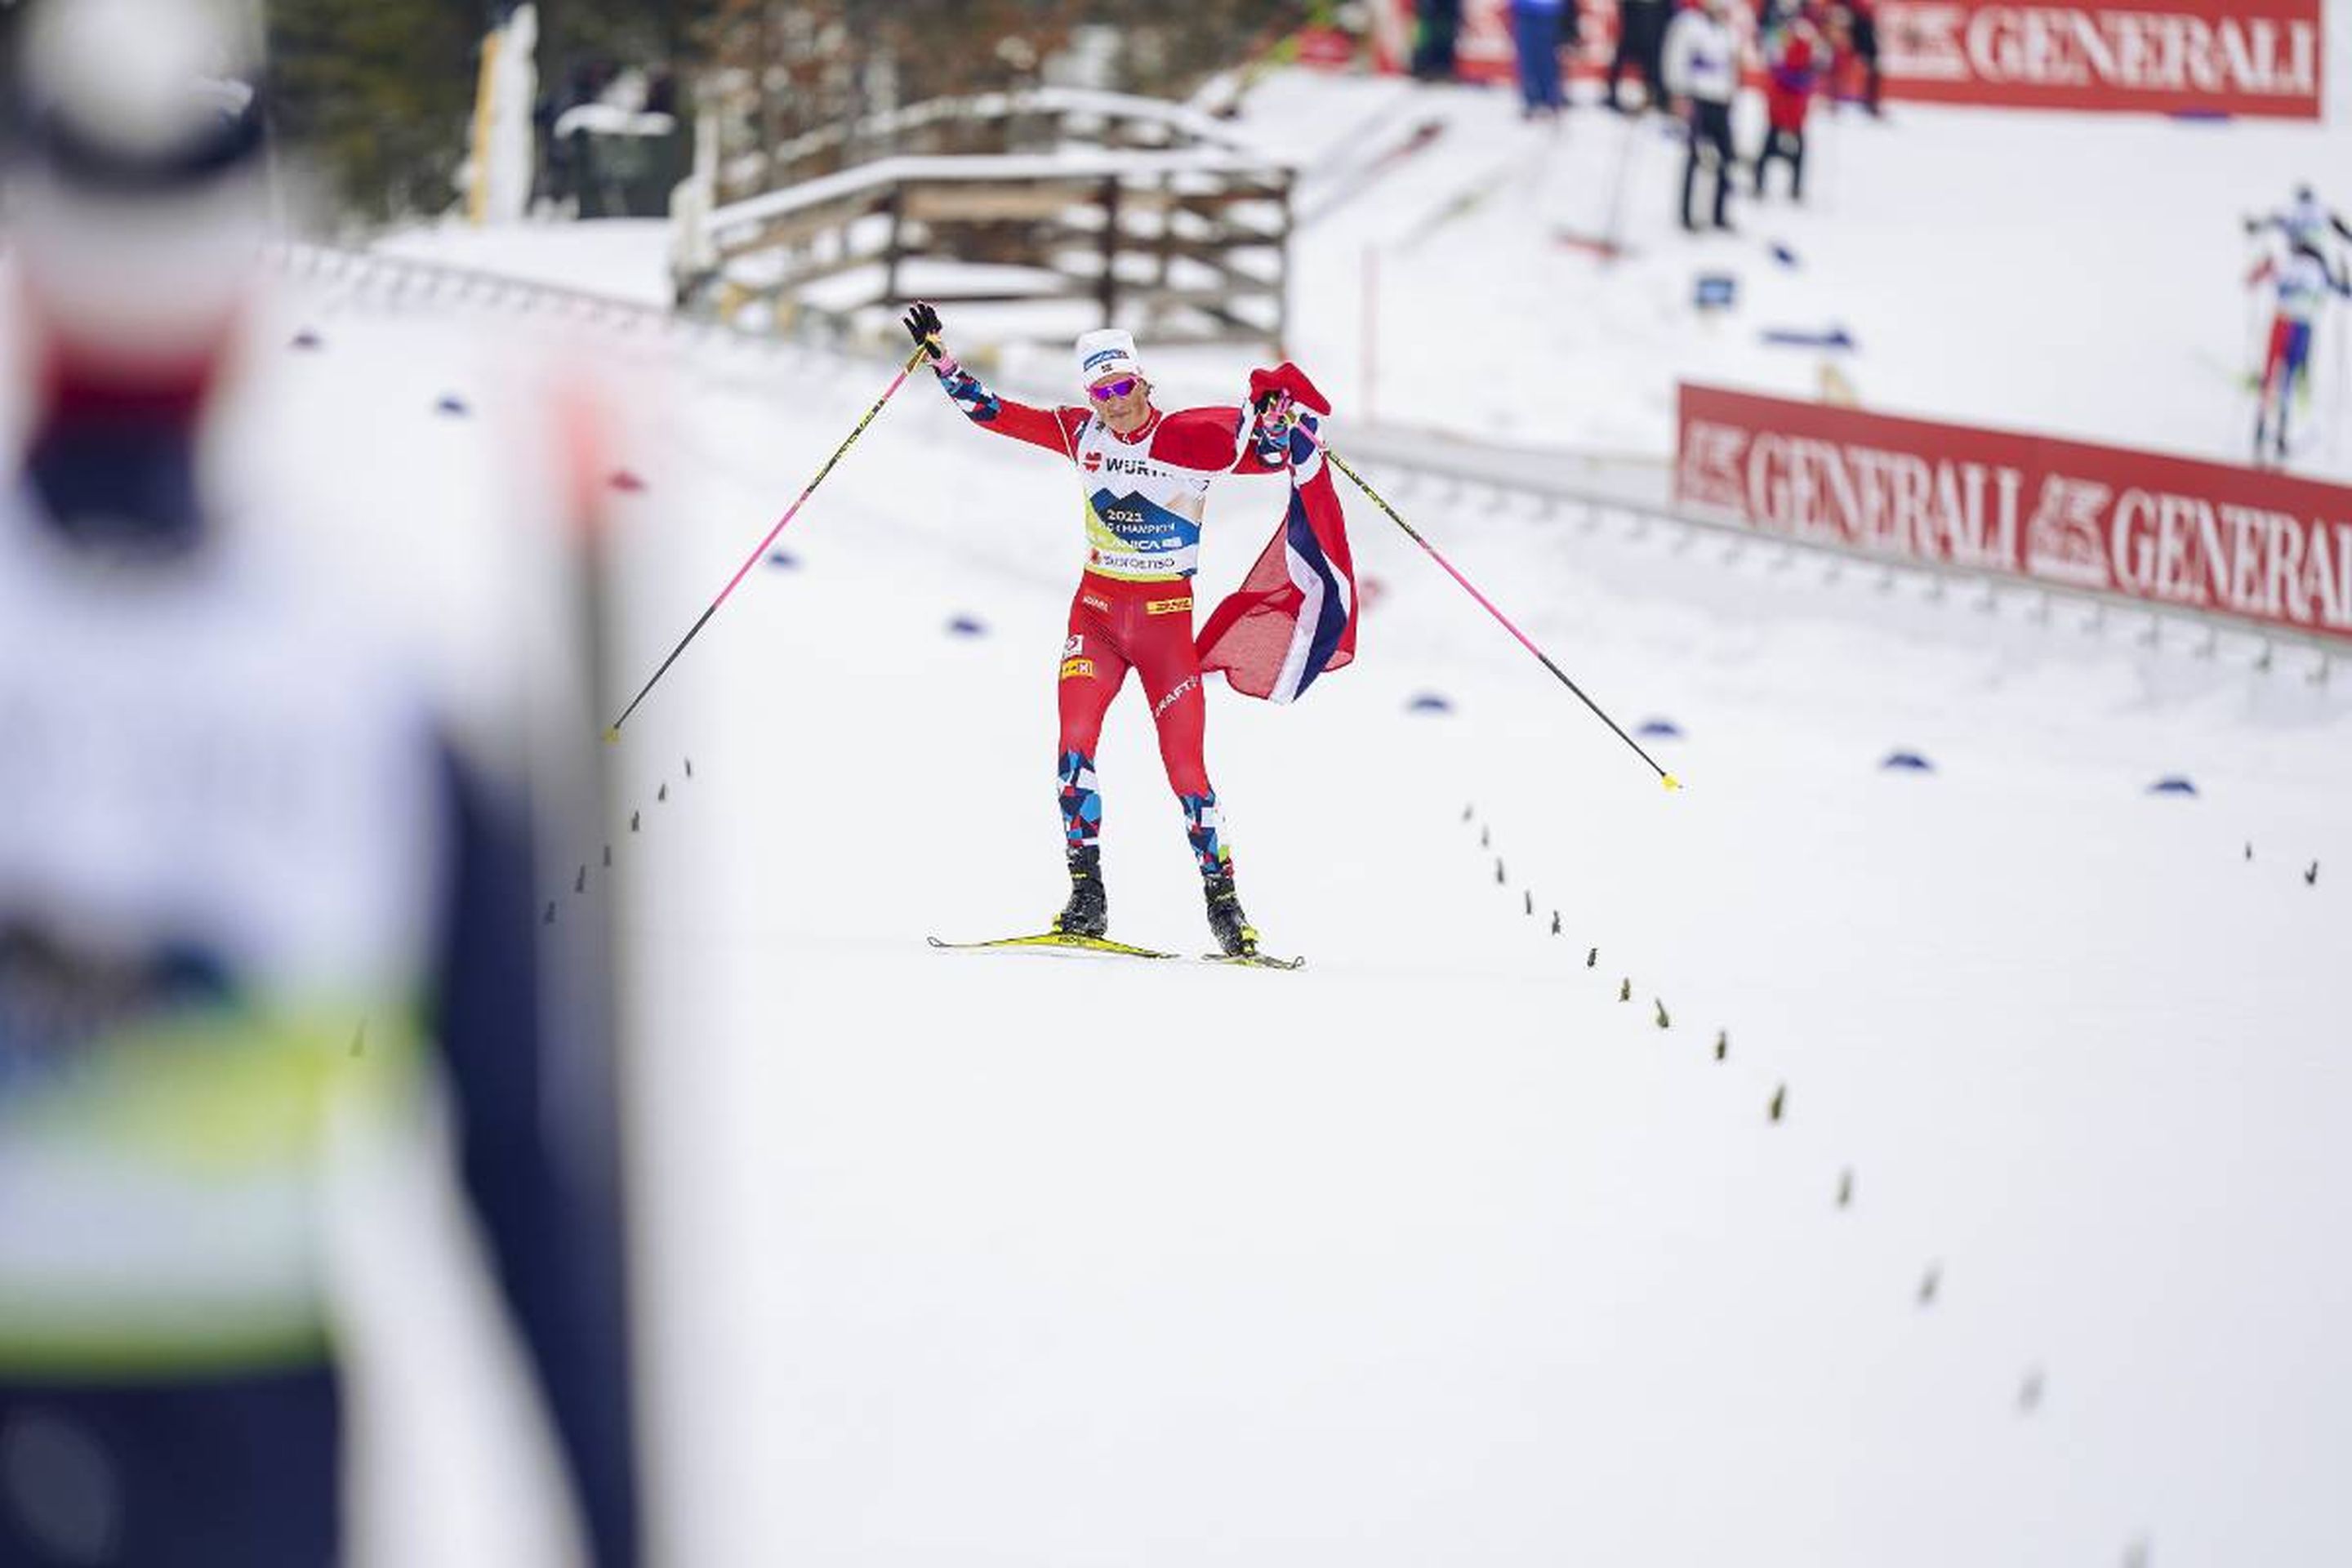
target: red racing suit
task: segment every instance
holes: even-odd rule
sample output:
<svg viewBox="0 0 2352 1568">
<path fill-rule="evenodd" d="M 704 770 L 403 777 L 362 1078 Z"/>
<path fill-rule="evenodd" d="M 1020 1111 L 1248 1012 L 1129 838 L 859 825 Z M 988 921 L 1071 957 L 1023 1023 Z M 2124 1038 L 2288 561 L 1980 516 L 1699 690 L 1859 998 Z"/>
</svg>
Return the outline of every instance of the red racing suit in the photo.
<svg viewBox="0 0 2352 1568">
<path fill-rule="evenodd" d="M 996 396 L 950 357 L 933 364 L 944 390 L 976 426 L 1061 454 L 1078 473 L 1088 553 L 1071 608 L 1058 671 L 1059 770 L 1066 840 L 1072 851 L 1097 843 L 1101 807 L 1093 761 L 1106 712 L 1131 668 L 1139 674 L 1151 710 L 1166 775 L 1186 813 L 1188 834 L 1204 878 L 1229 872 L 1229 861 L 1204 759 L 1205 701 L 1192 629 L 1192 584 L 1208 493 L 1214 479 L 1228 473 L 1278 474 L 1288 468 L 1286 441 L 1259 442 L 1247 409 L 1216 405 L 1168 414 L 1154 408 L 1143 426 L 1121 437 L 1087 407 L 1039 408 Z"/>
</svg>

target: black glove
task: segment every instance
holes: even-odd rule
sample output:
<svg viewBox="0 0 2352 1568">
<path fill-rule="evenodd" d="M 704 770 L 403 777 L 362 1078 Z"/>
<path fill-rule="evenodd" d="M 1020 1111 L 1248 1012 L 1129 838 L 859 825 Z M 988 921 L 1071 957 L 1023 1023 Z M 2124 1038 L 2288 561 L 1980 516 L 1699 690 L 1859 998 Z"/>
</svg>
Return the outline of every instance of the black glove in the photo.
<svg viewBox="0 0 2352 1568">
<path fill-rule="evenodd" d="M 942 322 L 936 310 L 929 302 L 916 301 L 903 319 L 903 322 L 916 344 L 923 349 L 933 361 L 942 358 L 945 351 L 941 341 Z"/>
</svg>

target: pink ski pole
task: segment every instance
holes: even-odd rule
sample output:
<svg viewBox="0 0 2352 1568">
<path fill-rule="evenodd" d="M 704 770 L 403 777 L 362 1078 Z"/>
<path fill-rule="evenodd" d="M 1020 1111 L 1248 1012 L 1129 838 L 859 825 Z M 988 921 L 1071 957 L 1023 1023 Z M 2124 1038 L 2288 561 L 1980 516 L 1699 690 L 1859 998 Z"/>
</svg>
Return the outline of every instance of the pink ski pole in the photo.
<svg viewBox="0 0 2352 1568">
<path fill-rule="evenodd" d="M 928 345 L 918 347 L 881 395 L 750 555 L 604 734 L 607 742 L 616 742 L 623 724 L 718 611 L 816 489 L 881 411 L 929 351 Z"/>
<path fill-rule="evenodd" d="M 1323 456 L 1354 484 L 1488 613 L 1658 774 L 1664 787 L 1671 791 L 1683 787 L 1677 779 L 1667 772 L 1538 647 L 1344 460 L 1328 447 L 1320 447 Z"/>
</svg>

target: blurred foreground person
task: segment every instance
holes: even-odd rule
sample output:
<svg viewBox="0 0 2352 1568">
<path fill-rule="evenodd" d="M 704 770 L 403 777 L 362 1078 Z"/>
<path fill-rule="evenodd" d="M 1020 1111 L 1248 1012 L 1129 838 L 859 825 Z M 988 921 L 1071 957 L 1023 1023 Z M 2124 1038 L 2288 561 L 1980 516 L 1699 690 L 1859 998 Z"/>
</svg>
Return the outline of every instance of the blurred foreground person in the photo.
<svg viewBox="0 0 2352 1568">
<path fill-rule="evenodd" d="M 214 417 L 247 311 L 262 232 L 262 121 L 217 21 L 192 0 L 74 0 L 27 19 L 8 149 L 9 244 L 26 437 L 0 506 L 0 1564 L 320 1566 L 342 1557 L 343 1373 L 328 1288 L 330 1159 L 355 1128 L 411 1153 L 437 1083 L 502 1298 L 546 1401 L 593 1562 L 634 1562 L 636 1534 L 612 1084 L 603 1000 L 553 968 L 535 921 L 533 782 L 546 759 L 461 750 L 412 661 L 378 646 L 332 584 L 290 571 L 276 533 L 223 488 Z"/>
</svg>

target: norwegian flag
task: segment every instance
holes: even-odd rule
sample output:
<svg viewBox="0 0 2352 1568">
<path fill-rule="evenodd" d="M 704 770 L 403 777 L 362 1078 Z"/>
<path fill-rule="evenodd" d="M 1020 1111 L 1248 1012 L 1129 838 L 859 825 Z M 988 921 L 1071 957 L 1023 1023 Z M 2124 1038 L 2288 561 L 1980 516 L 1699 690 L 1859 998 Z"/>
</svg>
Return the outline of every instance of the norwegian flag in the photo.
<svg viewBox="0 0 2352 1568">
<path fill-rule="evenodd" d="M 1282 704 L 1296 700 L 1323 674 L 1349 664 L 1354 656 L 1358 599 L 1344 517 L 1310 416 L 1304 416 L 1289 432 L 1286 455 L 1279 445 L 1261 443 L 1260 455 L 1276 462 L 1288 458 L 1291 489 L 1283 521 L 1237 590 L 1216 607 L 1199 635 L 1198 650 L 1202 670 L 1223 670 L 1232 689 Z"/>
</svg>

